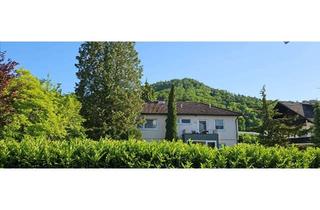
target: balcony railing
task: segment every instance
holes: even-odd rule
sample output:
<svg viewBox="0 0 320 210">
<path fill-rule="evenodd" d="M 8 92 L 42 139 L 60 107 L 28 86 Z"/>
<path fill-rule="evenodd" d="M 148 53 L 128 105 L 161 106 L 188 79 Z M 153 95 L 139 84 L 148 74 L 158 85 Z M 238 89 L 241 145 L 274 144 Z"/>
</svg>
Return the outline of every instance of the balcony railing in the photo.
<svg viewBox="0 0 320 210">
<path fill-rule="evenodd" d="M 183 135 L 182 133 L 182 138 L 185 142 L 189 141 L 198 142 L 202 142 L 207 145 L 209 145 L 209 142 L 216 142 L 213 144 L 217 147 L 219 147 L 219 135 L 217 133 L 205 134 L 200 134 L 188 133 L 184 133 Z"/>
</svg>

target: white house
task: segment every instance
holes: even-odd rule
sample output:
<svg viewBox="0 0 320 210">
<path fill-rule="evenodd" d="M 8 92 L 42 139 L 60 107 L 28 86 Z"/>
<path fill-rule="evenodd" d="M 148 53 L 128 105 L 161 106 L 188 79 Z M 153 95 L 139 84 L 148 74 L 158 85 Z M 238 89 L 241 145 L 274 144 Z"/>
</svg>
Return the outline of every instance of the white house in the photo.
<svg viewBox="0 0 320 210">
<path fill-rule="evenodd" d="M 237 118 L 241 114 L 231 111 L 215 107 L 204 103 L 188 102 L 176 102 L 178 119 L 177 125 L 179 137 L 185 140 L 191 139 L 196 142 L 203 143 L 211 146 L 222 145 L 233 145 L 237 143 L 238 137 L 238 129 Z M 166 130 L 167 104 L 164 102 L 158 101 L 160 102 L 153 102 L 145 103 L 143 108 L 142 115 L 145 119 L 145 123 L 141 128 L 143 138 L 147 140 L 155 140 L 164 139 Z"/>
</svg>

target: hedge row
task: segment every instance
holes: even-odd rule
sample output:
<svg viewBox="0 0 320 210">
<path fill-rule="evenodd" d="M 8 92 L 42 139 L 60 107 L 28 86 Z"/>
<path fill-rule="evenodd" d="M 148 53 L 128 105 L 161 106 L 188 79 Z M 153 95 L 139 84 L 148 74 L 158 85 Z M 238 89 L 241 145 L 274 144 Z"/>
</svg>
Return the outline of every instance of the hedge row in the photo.
<svg viewBox="0 0 320 210">
<path fill-rule="evenodd" d="M 21 142 L 10 140 L 4 140 L 0 141 L 0 167 L 5 168 L 318 168 L 320 165 L 320 149 L 314 148 L 309 148 L 303 151 L 299 150 L 294 147 L 287 148 L 279 147 L 271 147 L 267 148 L 260 145 L 239 144 L 232 147 L 226 147 L 219 149 L 215 149 L 200 145 L 193 144 L 189 145 L 182 142 L 169 142 L 163 141 L 150 143 L 142 141 L 115 141 L 109 140 L 93 141 L 85 139 L 78 139 L 70 141 L 49 141 L 41 139 L 35 140 L 25 140 Z"/>
</svg>

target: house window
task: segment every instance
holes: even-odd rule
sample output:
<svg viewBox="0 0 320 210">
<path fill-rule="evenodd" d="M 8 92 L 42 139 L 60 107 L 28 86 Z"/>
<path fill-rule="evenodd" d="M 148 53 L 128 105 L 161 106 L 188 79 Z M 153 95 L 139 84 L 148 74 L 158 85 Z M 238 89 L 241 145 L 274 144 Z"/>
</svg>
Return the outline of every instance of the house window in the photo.
<svg viewBox="0 0 320 210">
<path fill-rule="evenodd" d="M 187 124 L 191 123 L 191 120 L 189 119 L 181 119 L 181 123 L 183 124 Z"/>
<path fill-rule="evenodd" d="M 153 119 L 146 119 L 146 124 L 145 122 L 144 128 L 156 128 L 157 126 L 157 120 Z"/>
<path fill-rule="evenodd" d="M 224 121 L 222 120 L 215 120 L 215 127 L 217 130 L 221 129 L 219 130 L 224 129 Z"/>
<path fill-rule="evenodd" d="M 199 133 L 205 133 L 207 130 L 207 126 L 206 121 L 199 121 Z"/>
</svg>

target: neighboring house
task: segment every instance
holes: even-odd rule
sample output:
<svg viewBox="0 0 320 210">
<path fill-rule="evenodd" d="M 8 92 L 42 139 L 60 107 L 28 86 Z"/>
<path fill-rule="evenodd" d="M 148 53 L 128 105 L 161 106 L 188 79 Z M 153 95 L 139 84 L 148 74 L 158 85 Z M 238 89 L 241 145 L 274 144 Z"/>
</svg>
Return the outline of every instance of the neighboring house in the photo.
<svg viewBox="0 0 320 210">
<path fill-rule="evenodd" d="M 237 117 L 241 115 L 241 114 L 202 103 L 190 102 L 176 102 L 177 112 L 177 117 L 178 119 L 177 126 L 179 138 L 186 140 L 192 139 L 195 142 L 206 144 L 210 146 L 231 145 L 236 144 L 238 139 L 238 130 Z M 145 120 L 145 124 L 141 127 L 143 138 L 147 140 L 156 140 L 165 139 L 167 111 L 167 103 L 161 101 L 153 102 L 145 103 L 143 108 L 142 115 Z"/>
<path fill-rule="evenodd" d="M 285 116 L 297 117 L 297 119 L 296 123 L 303 126 L 303 129 L 309 129 L 313 126 L 314 118 L 314 107 L 312 104 L 308 103 L 293 102 L 281 101 L 283 102 L 278 102 L 275 107 L 276 110 L 281 114 Z M 291 137 L 290 139 L 292 143 L 310 143 L 311 141 L 311 132 L 310 132 L 306 134 L 307 135 Z"/>
</svg>

